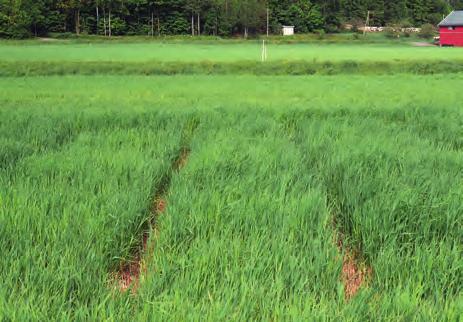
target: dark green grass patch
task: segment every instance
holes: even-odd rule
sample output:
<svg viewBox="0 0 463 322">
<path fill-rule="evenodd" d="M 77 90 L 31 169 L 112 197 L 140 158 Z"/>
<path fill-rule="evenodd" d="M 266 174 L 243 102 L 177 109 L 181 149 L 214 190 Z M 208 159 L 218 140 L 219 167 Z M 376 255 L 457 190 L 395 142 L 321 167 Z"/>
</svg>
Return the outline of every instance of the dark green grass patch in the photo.
<svg viewBox="0 0 463 322">
<path fill-rule="evenodd" d="M 463 60 L 445 61 L 434 60 L 436 61 L 407 61 L 373 62 L 343 61 L 334 62 L 286 61 L 273 61 L 264 63 L 251 61 L 233 62 L 214 62 L 210 61 L 198 62 L 167 62 L 159 61 L 137 62 L 0 62 L 0 77 L 5 77 L 71 75 L 192 75 L 196 74 L 217 75 L 239 74 L 250 75 L 337 75 L 341 74 L 358 75 L 388 75 L 402 73 L 424 75 L 463 72 Z"/>
</svg>

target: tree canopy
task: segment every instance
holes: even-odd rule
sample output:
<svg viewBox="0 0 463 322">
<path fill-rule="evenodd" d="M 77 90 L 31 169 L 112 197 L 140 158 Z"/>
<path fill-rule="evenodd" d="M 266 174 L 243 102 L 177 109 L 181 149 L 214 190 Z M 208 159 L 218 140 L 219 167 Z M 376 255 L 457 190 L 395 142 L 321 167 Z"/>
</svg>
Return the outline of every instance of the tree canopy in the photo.
<svg viewBox="0 0 463 322">
<path fill-rule="evenodd" d="M 412 26 L 419 26 L 426 23 L 435 24 L 441 20 L 442 16 L 454 9 L 463 9 L 463 0 L 280 0 L 0 0 L 0 38 L 22 38 L 34 36 L 42 36 L 52 32 L 64 33 L 65 32 L 107 35 L 207 34 L 211 35 L 228 36 L 238 34 L 259 33 L 266 31 L 266 19 L 268 10 L 271 33 L 278 33 L 282 25 L 294 25 L 299 33 L 321 30 L 332 32 L 340 31 L 344 24 L 359 25 L 366 20 L 367 11 L 371 11 L 371 24 L 376 25 L 400 24 Z"/>
</svg>

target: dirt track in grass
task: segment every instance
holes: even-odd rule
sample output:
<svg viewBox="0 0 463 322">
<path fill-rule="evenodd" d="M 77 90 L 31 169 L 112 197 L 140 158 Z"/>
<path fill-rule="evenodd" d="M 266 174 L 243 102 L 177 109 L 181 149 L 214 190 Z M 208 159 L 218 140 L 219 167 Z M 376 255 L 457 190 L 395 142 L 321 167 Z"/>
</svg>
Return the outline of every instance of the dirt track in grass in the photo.
<svg viewBox="0 0 463 322">
<path fill-rule="evenodd" d="M 135 250 L 131 261 L 122 262 L 119 269 L 115 274 L 114 280 L 116 289 L 122 292 L 130 291 L 135 294 L 139 286 L 141 275 L 146 273 L 146 264 L 154 253 L 154 245 L 153 238 L 156 239 L 159 234 L 159 228 L 156 224 L 158 217 L 166 212 L 167 204 L 166 196 L 170 187 L 171 178 L 174 172 L 178 172 L 187 165 L 190 152 L 189 148 L 182 148 L 175 159 L 173 160 L 169 174 L 162 179 L 155 193 L 150 212 L 151 214 L 149 219 L 148 226 L 143 232 L 140 241 L 141 246 Z"/>
</svg>

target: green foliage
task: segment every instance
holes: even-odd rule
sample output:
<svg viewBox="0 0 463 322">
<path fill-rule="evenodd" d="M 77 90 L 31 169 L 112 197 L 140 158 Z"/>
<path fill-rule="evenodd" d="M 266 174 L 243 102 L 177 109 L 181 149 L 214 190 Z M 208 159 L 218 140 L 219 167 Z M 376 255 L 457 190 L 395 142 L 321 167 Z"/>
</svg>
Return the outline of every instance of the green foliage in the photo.
<svg viewBox="0 0 463 322">
<path fill-rule="evenodd" d="M 421 26 L 421 29 L 418 35 L 420 37 L 426 39 L 430 39 L 437 34 L 437 31 L 434 25 L 429 24 L 425 24 Z"/>
<path fill-rule="evenodd" d="M 321 40 L 325 39 L 326 35 L 325 31 L 323 30 L 317 30 L 314 32 L 318 35 L 318 39 Z"/>
<path fill-rule="evenodd" d="M 111 22 L 112 34 L 116 36 L 119 35 L 124 35 L 127 31 L 127 26 L 126 22 L 122 19 L 118 17 L 113 17 L 111 20 Z"/>
<path fill-rule="evenodd" d="M 55 39 L 77 39 L 77 35 L 75 33 L 69 32 L 63 32 L 61 33 L 50 33 L 49 36 L 53 37 Z"/>
<path fill-rule="evenodd" d="M 104 19 L 108 23 L 110 13 L 115 24 L 111 35 L 145 35 L 151 31 L 154 17 L 156 32 L 164 35 L 197 33 L 198 17 L 201 34 L 229 36 L 239 33 L 266 33 L 266 10 L 269 9 L 271 31 L 275 34 L 281 33 L 281 25 L 295 25 L 297 32 L 304 33 L 322 29 L 329 33 L 341 31 L 343 23 L 357 24 L 365 21 L 368 9 L 371 13 L 371 24 L 382 26 L 389 24 L 399 24 L 406 19 L 414 26 L 426 23 L 437 24 L 443 15 L 460 5 L 457 1 L 431 0 L 401 0 L 395 1 L 365 0 L 333 0 L 329 1 L 317 0 L 199 0 L 192 1 L 182 0 L 131 0 L 127 1 L 91 0 L 0 0 L 0 38 L 21 38 L 33 36 L 45 36 L 50 32 L 69 32 L 95 34 L 104 34 Z M 106 34 L 109 35 L 109 23 Z M 192 18 L 194 31 L 191 25 Z"/>
<path fill-rule="evenodd" d="M 296 27 L 296 31 L 302 33 L 310 32 L 322 28 L 324 24 L 324 20 L 322 15 L 318 6 L 310 1 L 297 0 L 299 1 L 278 1 L 278 5 L 274 10 L 279 12 L 277 19 L 278 23 L 282 25 L 293 25 Z"/>
<path fill-rule="evenodd" d="M 393 39 L 396 38 L 400 38 L 401 34 L 402 36 L 402 31 L 400 26 L 396 25 L 390 25 L 386 27 L 385 32 L 386 37 Z"/>
</svg>

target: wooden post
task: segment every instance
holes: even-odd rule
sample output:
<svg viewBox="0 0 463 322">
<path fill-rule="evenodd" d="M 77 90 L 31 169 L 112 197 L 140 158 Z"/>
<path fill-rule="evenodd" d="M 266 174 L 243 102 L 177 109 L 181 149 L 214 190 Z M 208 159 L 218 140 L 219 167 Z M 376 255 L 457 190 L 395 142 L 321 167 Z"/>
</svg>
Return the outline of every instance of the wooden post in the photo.
<svg viewBox="0 0 463 322">
<path fill-rule="evenodd" d="M 267 61 L 268 57 L 267 47 L 267 43 L 265 43 L 265 54 L 264 52 L 265 56 L 265 61 Z"/>
<path fill-rule="evenodd" d="M 264 61 L 267 61 L 267 46 L 264 40 Z"/>
<path fill-rule="evenodd" d="M 262 44 L 261 61 L 263 62 L 267 61 L 267 49 L 265 40 L 263 40 Z"/>
</svg>

